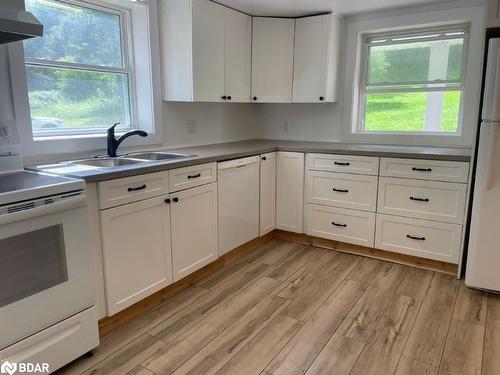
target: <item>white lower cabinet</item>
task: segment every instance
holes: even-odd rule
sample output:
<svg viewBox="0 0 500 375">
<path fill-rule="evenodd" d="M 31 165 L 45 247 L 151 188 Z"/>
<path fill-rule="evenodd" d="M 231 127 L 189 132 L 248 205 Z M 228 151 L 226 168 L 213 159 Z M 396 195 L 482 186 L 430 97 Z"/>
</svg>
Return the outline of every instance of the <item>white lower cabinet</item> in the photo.
<svg viewBox="0 0 500 375">
<path fill-rule="evenodd" d="M 170 215 L 169 206 L 165 201 L 166 196 L 160 196 L 101 211 L 100 215 L 101 225 L 101 235 L 103 248 L 105 279 L 108 315 L 112 315 L 172 283 L 172 274 L 170 240 Z"/>
<path fill-rule="evenodd" d="M 374 247 L 375 213 L 332 207 L 312 204 L 308 204 L 307 209 L 306 226 L 308 235 L 349 243 L 370 247 Z"/>
<path fill-rule="evenodd" d="M 344 208 L 375 212 L 377 200 L 377 190 L 378 176 L 348 174 L 346 173 L 337 173 L 318 171 L 308 171 L 307 180 L 307 199 L 309 203 L 328 205 Z"/>
<path fill-rule="evenodd" d="M 217 183 L 212 183 L 170 194 L 172 199 L 170 204 L 171 214 L 172 251 L 173 279 L 177 281 L 217 259 L 218 255 L 217 202 Z"/>
<path fill-rule="evenodd" d="M 261 155 L 260 170 L 260 237 L 270 232 L 275 229 L 276 225 L 276 152 Z"/>
<path fill-rule="evenodd" d="M 462 233 L 462 227 L 461 225 L 387 215 L 377 214 L 376 233 L 375 247 L 379 249 L 410 255 L 453 263 L 458 263 Z"/>
<path fill-rule="evenodd" d="M 277 153 L 277 191 L 276 214 L 276 228 L 292 232 L 303 233 L 303 219 L 304 197 L 304 153 L 282 152 Z"/>
</svg>

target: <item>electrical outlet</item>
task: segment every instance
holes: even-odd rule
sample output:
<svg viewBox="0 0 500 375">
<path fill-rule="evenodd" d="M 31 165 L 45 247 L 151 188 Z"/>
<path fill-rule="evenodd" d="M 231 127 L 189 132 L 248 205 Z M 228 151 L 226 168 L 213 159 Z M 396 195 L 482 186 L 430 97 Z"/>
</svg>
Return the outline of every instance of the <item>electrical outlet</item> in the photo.
<svg viewBox="0 0 500 375">
<path fill-rule="evenodd" d="M 289 130 L 290 125 L 290 121 L 286 120 L 285 120 L 283 124 L 283 130 L 284 132 L 288 132 Z"/>
<path fill-rule="evenodd" d="M 194 120 L 186 120 L 186 128 L 187 134 L 195 134 L 196 132 L 196 121 Z"/>
</svg>

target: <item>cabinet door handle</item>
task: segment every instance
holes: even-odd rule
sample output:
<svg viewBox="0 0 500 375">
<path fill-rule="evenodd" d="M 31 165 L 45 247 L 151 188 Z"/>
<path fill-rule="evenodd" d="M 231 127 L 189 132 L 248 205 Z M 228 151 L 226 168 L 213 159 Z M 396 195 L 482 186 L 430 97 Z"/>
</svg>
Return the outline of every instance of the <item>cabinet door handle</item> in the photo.
<svg viewBox="0 0 500 375">
<path fill-rule="evenodd" d="M 256 95 L 255 97 L 254 95 L 253 100 L 256 101 L 257 99 Z"/>
<path fill-rule="evenodd" d="M 168 199 L 165 199 L 165 203 L 170 204 L 171 203 L 171 199 L 170 198 L 166 198 Z"/>
<path fill-rule="evenodd" d="M 147 186 L 145 183 L 144 185 L 137 187 L 130 187 L 126 190 L 128 190 L 128 192 L 137 191 L 143 190 L 147 188 Z"/>
<path fill-rule="evenodd" d="M 231 96 L 227 96 L 227 99 L 230 100 L 233 98 Z"/>
<path fill-rule="evenodd" d="M 192 175 L 188 175 L 187 177 L 188 179 L 192 179 L 201 177 L 201 173 L 199 173 Z"/>
<path fill-rule="evenodd" d="M 223 100 L 226 100 L 227 97 L 225 95 L 221 97 Z"/>
<path fill-rule="evenodd" d="M 333 222 L 331 224 L 335 226 L 342 227 L 347 227 L 347 224 L 341 224 Z"/>
<path fill-rule="evenodd" d="M 407 234 L 406 237 L 410 239 L 421 241 L 425 241 L 427 239 L 424 237 L 415 236 Z"/>
<path fill-rule="evenodd" d="M 343 166 L 350 166 L 350 162 L 339 162 L 335 161 L 334 164 L 334 165 Z"/>
<path fill-rule="evenodd" d="M 267 158 L 268 157 L 264 156 L 263 155 L 262 160 L 266 161 L 264 160 L 267 160 Z"/>
<path fill-rule="evenodd" d="M 333 191 L 343 193 L 348 193 L 349 190 L 347 189 L 339 189 L 333 188 Z"/>
<path fill-rule="evenodd" d="M 429 202 L 430 200 L 431 199 L 425 198 L 421 198 L 410 196 L 410 200 L 422 202 Z"/>
<path fill-rule="evenodd" d="M 414 171 L 425 172 L 432 172 L 432 168 L 424 168 L 412 167 L 413 172 Z"/>
<path fill-rule="evenodd" d="M 178 197 L 174 197 L 173 199 L 172 197 L 172 201 L 176 203 L 180 200 L 179 199 Z"/>
<path fill-rule="evenodd" d="M 320 101 L 324 101 L 324 97 L 322 96 L 320 96 L 319 99 Z"/>
</svg>

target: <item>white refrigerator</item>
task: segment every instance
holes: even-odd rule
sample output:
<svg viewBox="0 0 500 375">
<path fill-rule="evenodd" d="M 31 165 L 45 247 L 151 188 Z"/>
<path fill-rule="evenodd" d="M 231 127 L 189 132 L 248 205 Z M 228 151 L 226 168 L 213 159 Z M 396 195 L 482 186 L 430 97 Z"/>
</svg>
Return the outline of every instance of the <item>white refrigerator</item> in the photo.
<svg viewBox="0 0 500 375">
<path fill-rule="evenodd" d="M 470 226 L 470 232 L 465 284 L 470 287 L 500 292 L 500 39 L 491 39 L 489 42 L 482 115 L 479 138 L 473 204 Z"/>
</svg>

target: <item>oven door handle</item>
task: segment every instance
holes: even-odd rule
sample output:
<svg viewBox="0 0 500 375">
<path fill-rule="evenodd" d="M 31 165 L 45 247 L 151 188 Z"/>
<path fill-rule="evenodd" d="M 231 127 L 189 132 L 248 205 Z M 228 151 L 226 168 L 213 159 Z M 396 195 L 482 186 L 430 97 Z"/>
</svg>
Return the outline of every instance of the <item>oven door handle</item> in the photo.
<svg viewBox="0 0 500 375">
<path fill-rule="evenodd" d="M 64 199 L 63 200 L 26 210 L 0 216 L 0 226 L 23 220 L 27 220 L 41 216 L 52 214 L 65 211 L 86 205 L 87 197 L 85 194 L 80 194 L 80 195 Z"/>
</svg>

